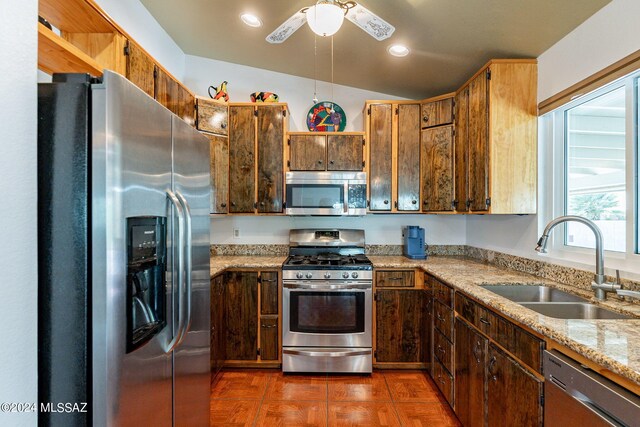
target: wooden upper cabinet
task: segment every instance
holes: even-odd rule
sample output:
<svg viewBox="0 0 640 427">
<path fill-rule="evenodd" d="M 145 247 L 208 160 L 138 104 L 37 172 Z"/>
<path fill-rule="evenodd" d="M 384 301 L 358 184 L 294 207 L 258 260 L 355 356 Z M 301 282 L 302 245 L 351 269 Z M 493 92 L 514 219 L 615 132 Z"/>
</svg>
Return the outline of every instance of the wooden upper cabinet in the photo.
<svg viewBox="0 0 640 427">
<path fill-rule="evenodd" d="M 285 127 L 285 111 L 281 105 L 275 106 L 263 106 L 257 107 L 257 144 L 258 148 L 257 203 L 257 209 L 259 213 L 281 213 L 283 209 L 284 189 L 283 146 Z"/>
<path fill-rule="evenodd" d="M 392 207 L 391 201 L 392 197 L 392 126 L 393 128 L 392 120 L 393 104 L 370 104 L 368 112 L 369 118 L 369 191 L 370 205 L 369 209 L 372 211 L 391 211 Z"/>
<path fill-rule="evenodd" d="M 226 103 L 217 102 L 211 99 L 201 98 L 197 98 L 197 127 L 199 130 L 208 132 L 219 135 L 228 135 L 228 104 Z"/>
<path fill-rule="evenodd" d="M 125 76 L 127 68 L 127 61 L 125 55 L 125 49 L 127 42 L 125 36 L 117 32 L 97 33 L 82 33 L 61 31 L 61 36 L 66 40 L 100 64 L 102 68 L 111 70 Z"/>
<path fill-rule="evenodd" d="M 469 111 L 468 115 L 469 123 L 468 140 L 469 154 L 469 198 L 466 203 L 471 211 L 487 211 L 490 204 L 488 190 L 489 181 L 488 124 L 488 70 L 477 76 L 469 85 Z"/>
<path fill-rule="evenodd" d="M 543 381 L 530 374 L 508 355 L 491 343 L 488 351 L 487 366 L 487 398 L 488 402 L 487 419 L 489 427 L 495 425 L 520 427 L 527 426 L 543 426 L 543 407 L 541 401 Z"/>
<path fill-rule="evenodd" d="M 397 149 L 397 211 L 420 211 L 420 104 L 399 104 L 397 107 L 398 134 Z"/>
<path fill-rule="evenodd" d="M 135 43 L 131 41 L 128 41 L 126 52 L 126 77 L 129 80 L 153 98 L 155 94 L 155 79 L 154 75 L 155 71 L 155 64 L 152 58 L 148 55 Z"/>
<path fill-rule="evenodd" d="M 454 169 L 453 125 L 439 127 L 429 128 L 422 131 L 422 141 L 421 166 L 423 186 L 422 194 L 424 211 L 453 211 Z"/>
<path fill-rule="evenodd" d="M 229 213 L 253 213 L 255 200 L 255 143 L 254 106 L 229 106 L 229 198 L 230 204 Z"/>
<path fill-rule="evenodd" d="M 424 128 L 446 124 L 449 124 L 453 122 L 453 98 L 446 98 L 441 100 L 426 102 L 422 104 L 421 111 L 421 126 Z"/>
<path fill-rule="evenodd" d="M 326 151 L 327 141 L 325 135 L 312 134 L 293 134 L 289 135 L 289 148 L 290 152 L 289 169 L 292 171 L 324 171 L 326 168 Z"/>
<path fill-rule="evenodd" d="M 155 65 L 155 73 L 156 77 L 155 84 L 155 93 L 154 97 L 160 104 L 164 106 L 176 115 L 178 108 L 178 83 L 161 68 Z"/>
<path fill-rule="evenodd" d="M 210 141 L 210 162 L 211 198 L 210 213 L 215 214 L 221 214 L 228 213 L 229 179 L 229 155 L 228 138 L 224 136 L 210 134 L 202 132 Z"/>
<path fill-rule="evenodd" d="M 195 113 L 195 98 L 186 88 L 179 84 L 177 86 L 177 100 L 176 115 L 178 116 L 190 125 L 195 127 L 196 120 Z"/>
<path fill-rule="evenodd" d="M 363 166 L 362 162 L 363 156 L 363 135 L 359 134 L 337 134 L 333 135 L 327 135 L 327 171 L 362 171 Z"/>
<path fill-rule="evenodd" d="M 469 114 L 469 88 L 467 87 L 455 96 L 455 115 L 456 119 L 455 123 L 454 152 L 454 168 L 455 172 L 454 183 L 455 192 L 454 197 L 454 206 L 457 211 L 462 212 L 468 210 L 466 202 L 469 199 L 468 194 L 468 143 L 469 121 L 468 112 Z"/>
</svg>

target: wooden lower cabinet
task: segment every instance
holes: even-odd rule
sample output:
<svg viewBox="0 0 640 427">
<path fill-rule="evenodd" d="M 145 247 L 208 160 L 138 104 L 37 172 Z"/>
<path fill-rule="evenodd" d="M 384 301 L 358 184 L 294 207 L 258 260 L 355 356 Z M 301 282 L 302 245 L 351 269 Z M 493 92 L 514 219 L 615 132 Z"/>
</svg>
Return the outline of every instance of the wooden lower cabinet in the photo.
<svg viewBox="0 0 640 427">
<path fill-rule="evenodd" d="M 465 427 L 484 427 L 486 422 L 486 378 L 488 339 L 459 319 L 455 321 L 455 412 L 458 418 Z"/>
<path fill-rule="evenodd" d="M 210 355 L 212 380 L 214 380 L 222 367 L 226 356 L 226 339 L 225 332 L 226 328 L 225 315 L 225 290 L 224 275 L 218 275 L 211 280 L 211 288 L 210 292 L 211 298 L 211 334 Z"/>
<path fill-rule="evenodd" d="M 542 403 L 543 381 L 532 375 L 508 355 L 491 343 L 488 350 L 487 375 L 487 422 L 490 427 L 496 425 L 517 427 L 534 426 L 543 426 L 543 408 Z"/>
<path fill-rule="evenodd" d="M 242 364 L 251 366 L 266 362 L 276 362 L 280 360 L 279 301 L 279 273 L 275 271 L 229 271 L 218 277 L 223 277 L 224 297 L 224 319 L 226 323 L 225 344 L 226 361 L 230 364 Z"/>
<path fill-rule="evenodd" d="M 427 349 L 422 330 L 425 315 L 424 306 L 424 290 L 376 290 L 376 349 L 375 358 L 376 362 L 389 362 L 404 363 L 408 362 L 421 363 L 424 358 L 424 353 Z"/>
<path fill-rule="evenodd" d="M 226 272 L 225 277 L 225 307 L 226 329 L 226 360 L 256 360 L 258 349 L 258 272 Z"/>
</svg>

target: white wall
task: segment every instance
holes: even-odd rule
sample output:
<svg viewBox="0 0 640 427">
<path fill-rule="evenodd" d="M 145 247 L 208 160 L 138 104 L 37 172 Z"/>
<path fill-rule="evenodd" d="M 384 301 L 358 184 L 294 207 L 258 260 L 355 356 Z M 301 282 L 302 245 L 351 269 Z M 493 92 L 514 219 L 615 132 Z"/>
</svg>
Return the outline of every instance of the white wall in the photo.
<svg viewBox="0 0 640 427">
<path fill-rule="evenodd" d="M 139 0 L 96 0 L 96 3 L 138 43 L 172 74 L 179 80 L 184 82 L 185 68 L 185 55 L 183 51 L 160 25 Z"/>
<path fill-rule="evenodd" d="M 0 63 L 2 67 L 2 77 L 0 81 L 0 100 L 3 112 L 0 116 L 0 128 L 2 132 L 2 145 L 0 159 L 0 191 L 3 201 L 0 205 L 0 222 L 2 226 L 2 242 L 0 252 L 0 402 L 31 403 L 37 402 L 37 246 L 36 223 L 37 201 L 36 197 L 37 165 L 36 136 L 37 100 L 36 78 L 37 62 L 37 0 L 24 0 L 17 2 L 3 2 L 0 17 Z M 31 426 L 36 424 L 36 413 L 11 414 L 0 412 L 0 425 Z"/>
<path fill-rule="evenodd" d="M 550 48 L 539 57 L 538 101 L 542 101 L 619 60 L 640 48 L 640 27 L 637 23 L 637 18 L 640 14 L 640 3 L 636 0 L 614 0 Z M 545 144 L 549 139 L 543 137 L 545 130 L 543 125 L 539 129 L 539 215 L 523 216 L 476 216 L 467 218 L 467 245 L 491 249 L 535 259 L 541 259 L 558 264 L 593 270 L 594 256 L 591 251 L 575 255 L 560 254 L 552 250 L 549 255 L 543 256 L 534 251 L 535 244 L 544 225 L 553 215 L 550 208 L 546 203 L 546 196 L 553 191 L 552 173 L 553 155 Z M 621 257 L 607 255 L 606 259 L 607 273 L 612 274 L 615 268 L 621 268 L 623 277 L 636 278 L 640 277 L 640 263 L 626 260 Z"/>
<path fill-rule="evenodd" d="M 217 86 L 223 81 L 228 81 L 228 91 L 231 102 L 250 102 L 249 94 L 259 91 L 273 92 L 279 95 L 280 102 L 287 102 L 291 114 L 289 125 L 289 131 L 307 131 L 306 120 L 307 111 L 313 106 L 314 80 L 242 65 L 195 56 L 186 55 L 186 69 L 185 84 L 198 95 L 208 97 L 207 90 L 210 85 Z M 347 117 L 346 131 L 363 131 L 363 117 L 362 113 L 365 99 L 404 99 L 389 95 L 335 84 L 333 91 L 334 101 L 343 108 Z M 318 81 L 317 97 L 321 101 L 331 101 L 331 87 L 330 83 Z"/>
<path fill-rule="evenodd" d="M 465 237 L 466 221 L 464 216 L 410 215 L 392 215 L 376 214 L 363 217 L 289 217 L 283 216 L 275 217 L 229 216 L 211 217 L 211 244 L 288 244 L 289 230 L 295 228 L 348 228 L 365 229 L 366 244 L 377 244 L 398 245 L 402 244 L 402 227 L 408 225 L 417 225 L 425 228 L 425 239 L 427 244 L 454 244 L 461 245 L 465 244 Z M 233 238 L 233 229 L 238 229 L 241 237 Z"/>
</svg>

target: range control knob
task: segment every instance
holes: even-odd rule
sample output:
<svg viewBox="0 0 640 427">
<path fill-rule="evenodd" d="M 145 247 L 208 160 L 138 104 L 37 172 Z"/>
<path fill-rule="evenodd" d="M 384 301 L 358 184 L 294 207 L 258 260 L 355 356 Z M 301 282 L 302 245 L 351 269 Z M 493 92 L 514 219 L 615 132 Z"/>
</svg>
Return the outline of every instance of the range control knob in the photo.
<svg viewBox="0 0 640 427">
<path fill-rule="evenodd" d="M 342 277 L 346 279 L 349 278 L 349 273 L 347 272 L 343 272 L 342 275 Z"/>
<path fill-rule="evenodd" d="M 351 276 L 353 277 L 351 278 L 355 278 L 354 279 L 358 277 L 358 273 L 356 272 L 352 272 Z"/>
<path fill-rule="evenodd" d="M 307 279 L 311 279 L 313 276 L 313 274 L 309 272 L 310 273 L 306 273 L 306 277 Z"/>
<path fill-rule="evenodd" d="M 303 278 L 303 274 L 301 272 L 297 272 L 299 273 L 296 273 L 296 278 L 301 279 Z"/>
<path fill-rule="evenodd" d="M 331 273 L 327 272 L 325 273 L 324 274 L 324 278 L 326 279 L 330 279 L 331 277 Z"/>
</svg>

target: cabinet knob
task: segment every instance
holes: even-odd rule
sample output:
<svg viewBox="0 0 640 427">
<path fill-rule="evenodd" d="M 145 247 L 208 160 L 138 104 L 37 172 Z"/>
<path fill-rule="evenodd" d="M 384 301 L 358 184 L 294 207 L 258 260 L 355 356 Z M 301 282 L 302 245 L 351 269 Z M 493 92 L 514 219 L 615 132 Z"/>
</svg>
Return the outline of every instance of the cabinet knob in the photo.
<svg viewBox="0 0 640 427">
<path fill-rule="evenodd" d="M 428 205 L 427 204 L 427 200 L 424 200 L 423 203 L 424 206 Z"/>
<path fill-rule="evenodd" d="M 231 206 L 235 207 L 236 205 L 236 203 L 235 202 L 231 202 Z"/>
<path fill-rule="evenodd" d="M 221 206 L 223 208 L 224 208 L 228 205 L 226 203 L 222 203 Z"/>
<path fill-rule="evenodd" d="M 467 199 L 466 204 L 466 208 L 469 209 L 469 208 L 473 202 L 473 199 Z"/>
<path fill-rule="evenodd" d="M 333 165 L 334 163 L 334 161 L 332 160 L 328 162 L 330 163 L 329 164 Z"/>
<path fill-rule="evenodd" d="M 265 202 L 260 202 L 260 206 L 265 206 Z"/>
<path fill-rule="evenodd" d="M 382 202 L 386 205 L 390 204 L 389 203 L 389 200 L 385 200 Z"/>
<path fill-rule="evenodd" d="M 223 129 L 226 129 L 227 125 L 226 123 L 223 123 L 219 126 Z"/>
<path fill-rule="evenodd" d="M 417 200 L 413 200 L 410 202 L 414 205 L 417 204 Z"/>
<path fill-rule="evenodd" d="M 428 115 L 424 115 L 423 118 L 423 120 L 425 123 L 429 121 L 429 117 Z"/>
<path fill-rule="evenodd" d="M 318 160 L 318 164 L 322 164 L 324 162 L 322 160 Z"/>
</svg>

